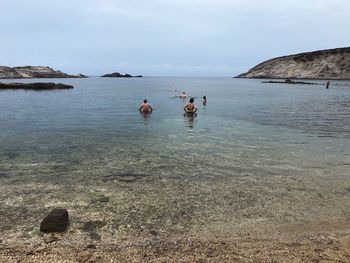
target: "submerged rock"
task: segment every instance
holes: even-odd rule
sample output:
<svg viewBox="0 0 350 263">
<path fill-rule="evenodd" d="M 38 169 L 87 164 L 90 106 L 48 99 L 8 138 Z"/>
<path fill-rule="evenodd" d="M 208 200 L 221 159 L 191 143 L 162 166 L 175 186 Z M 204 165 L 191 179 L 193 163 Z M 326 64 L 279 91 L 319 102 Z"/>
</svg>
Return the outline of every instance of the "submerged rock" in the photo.
<svg viewBox="0 0 350 263">
<path fill-rule="evenodd" d="M 9 178 L 9 175 L 7 173 L 3 172 L 0 171 L 0 178 Z"/>
<path fill-rule="evenodd" d="M 0 83 L 0 90 L 3 89 L 18 89 L 37 90 L 45 90 L 64 89 L 72 89 L 73 87 L 74 86 L 58 83 L 51 83 L 53 82 L 47 83 L 38 82 L 36 83 Z"/>
<path fill-rule="evenodd" d="M 109 202 L 110 198 L 107 196 L 100 196 L 98 197 L 94 200 L 92 201 L 95 202 L 105 203 Z"/>
<path fill-rule="evenodd" d="M 101 238 L 101 237 L 97 232 L 97 230 L 107 225 L 107 223 L 106 222 L 97 220 L 98 221 L 89 221 L 84 224 L 83 229 L 84 232 L 88 232 L 90 238 L 94 240 L 100 240 Z"/>
<path fill-rule="evenodd" d="M 69 218 L 68 211 L 65 209 L 54 209 L 45 217 L 41 223 L 40 227 L 40 231 L 47 233 L 54 232 L 62 232 L 66 230 L 68 226 Z"/>
<path fill-rule="evenodd" d="M 137 177 L 136 176 L 128 175 L 126 176 L 120 177 L 119 176 L 118 181 L 125 182 L 133 182 L 137 180 Z"/>
</svg>

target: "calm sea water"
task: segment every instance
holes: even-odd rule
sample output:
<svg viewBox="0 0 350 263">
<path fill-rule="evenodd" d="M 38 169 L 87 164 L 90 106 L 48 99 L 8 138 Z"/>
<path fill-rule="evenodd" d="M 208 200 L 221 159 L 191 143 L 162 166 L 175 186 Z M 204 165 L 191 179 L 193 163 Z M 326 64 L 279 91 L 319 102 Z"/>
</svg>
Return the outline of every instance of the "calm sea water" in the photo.
<svg viewBox="0 0 350 263">
<path fill-rule="evenodd" d="M 82 79 L 56 80 L 61 82 L 73 84 L 76 89 L 70 90 L 37 92 L 33 91 L 13 91 L 9 90 L 0 92 L 0 160 L 2 165 L 6 165 L 9 161 L 15 165 L 25 162 L 34 163 L 48 162 L 57 163 L 73 160 L 84 162 L 96 158 L 127 159 L 131 162 L 156 159 L 159 163 L 170 164 L 175 167 L 187 167 L 190 173 L 192 165 L 202 161 L 206 167 L 208 158 L 212 158 L 217 165 L 235 160 L 264 163 L 264 158 L 280 159 L 293 165 L 307 165 L 293 162 L 298 161 L 287 157 L 294 152 L 321 160 L 327 155 L 335 154 L 340 162 L 348 152 L 350 135 L 350 83 L 339 82 L 328 90 L 321 86 L 311 86 L 264 84 L 257 80 L 240 80 L 228 78 L 154 78 L 132 79 L 110 79 L 92 78 Z M 184 117 L 183 112 L 185 101 L 174 97 L 184 91 L 196 98 L 195 102 L 199 108 L 197 117 Z M 148 99 L 155 109 L 153 114 L 146 116 L 140 115 L 137 110 L 144 98 Z M 200 99 L 204 95 L 208 96 L 208 104 L 203 106 Z M 147 167 L 132 167 L 122 167 L 122 169 L 137 169 L 141 171 Z"/>
<path fill-rule="evenodd" d="M 7 200 L 2 206 L 7 221 L 16 220 L 22 222 L 14 213 L 7 212 L 13 208 L 26 214 L 28 209 L 43 213 L 42 207 L 63 206 L 73 202 L 76 206 L 93 198 L 96 186 L 113 200 L 114 189 L 112 184 L 125 183 L 129 187 L 135 184 L 144 197 L 160 203 L 162 198 L 167 197 L 165 190 L 158 197 L 142 190 L 143 185 L 150 185 L 171 180 L 175 184 L 215 181 L 235 177 L 282 175 L 286 177 L 315 175 L 322 169 L 330 174 L 346 174 L 350 167 L 350 82 L 332 82 L 329 91 L 322 85 L 295 85 L 263 84 L 258 80 L 244 80 L 228 78 L 166 78 L 147 77 L 130 79 L 96 78 L 51 80 L 74 85 L 73 90 L 47 91 L 18 91 L 12 90 L 0 91 L 0 163 L 2 200 Z M 175 97 L 183 91 L 194 97 L 198 108 L 197 117 L 187 117 L 183 115 L 184 100 Z M 147 116 L 141 115 L 137 108 L 146 97 L 152 105 L 155 111 Z M 135 202 L 129 191 L 129 197 L 124 199 L 125 204 Z M 101 206 L 92 206 L 90 213 L 102 211 Z M 201 98 L 204 94 L 208 98 L 208 105 L 202 105 Z"/>
</svg>

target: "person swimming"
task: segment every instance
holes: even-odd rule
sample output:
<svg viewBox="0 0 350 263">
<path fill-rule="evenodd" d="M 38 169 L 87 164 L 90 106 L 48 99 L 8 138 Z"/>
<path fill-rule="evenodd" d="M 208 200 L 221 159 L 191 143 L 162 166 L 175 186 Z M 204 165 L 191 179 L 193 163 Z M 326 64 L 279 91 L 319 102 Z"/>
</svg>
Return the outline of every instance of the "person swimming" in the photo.
<svg viewBox="0 0 350 263">
<path fill-rule="evenodd" d="M 139 109 L 140 112 L 149 113 L 153 111 L 153 110 L 152 106 L 148 103 L 147 99 L 144 99 L 144 101 L 141 105 Z"/>
<path fill-rule="evenodd" d="M 183 93 L 178 96 L 183 99 L 187 98 L 187 96 L 185 92 L 181 92 Z"/>
<path fill-rule="evenodd" d="M 194 98 L 191 98 L 188 104 L 184 107 L 184 111 L 187 113 L 196 113 L 197 109 L 196 105 L 194 103 Z"/>
<path fill-rule="evenodd" d="M 205 104 L 206 106 L 207 100 L 206 95 L 205 97 L 204 95 L 202 101 L 204 106 Z"/>
</svg>

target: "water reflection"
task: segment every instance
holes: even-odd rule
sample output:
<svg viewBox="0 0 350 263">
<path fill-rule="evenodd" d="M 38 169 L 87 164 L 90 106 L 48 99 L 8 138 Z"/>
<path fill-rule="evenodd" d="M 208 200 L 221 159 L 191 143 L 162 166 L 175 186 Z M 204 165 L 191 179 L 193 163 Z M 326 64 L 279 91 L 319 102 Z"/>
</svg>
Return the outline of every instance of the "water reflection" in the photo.
<svg viewBox="0 0 350 263">
<path fill-rule="evenodd" d="M 191 113 L 188 112 L 184 113 L 184 114 L 186 125 L 187 127 L 191 128 L 195 127 L 194 126 L 195 117 L 197 117 L 197 113 Z"/>
<path fill-rule="evenodd" d="M 146 111 L 145 112 L 141 111 L 140 110 L 140 115 L 143 119 L 144 121 L 144 125 L 148 125 L 149 122 L 151 117 L 152 112 Z"/>
</svg>

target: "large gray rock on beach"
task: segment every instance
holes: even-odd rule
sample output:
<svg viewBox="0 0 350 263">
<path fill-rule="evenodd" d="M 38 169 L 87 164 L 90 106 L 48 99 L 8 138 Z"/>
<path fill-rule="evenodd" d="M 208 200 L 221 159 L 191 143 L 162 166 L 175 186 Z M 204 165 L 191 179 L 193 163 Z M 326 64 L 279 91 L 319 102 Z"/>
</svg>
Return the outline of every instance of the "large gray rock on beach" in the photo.
<svg viewBox="0 0 350 263">
<path fill-rule="evenodd" d="M 60 209 L 55 209 L 50 212 L 43 220 L 41 223 L 40 227 L 40 231 L 47 233 L 56 232 L 62 232 L 66 230 L 68 226 L 69 222 L 69 218 L 68 211 L 65 209 L 58 208 Z"/>
<path fill-rule="evenodd" d="M 80 74 L 72 75 L 65 73 L 64 73 L 58 70 L 55 70 L 49 67 L 43 66 L 32 66 L 14 67 L 0 66 L 0 79 L 8 79 L 29 78 L 83 78 L 87 77 L 87 76 Z"/>
<path fill-rule="evenodd" d="M 251 69 L 247 72 L 236 77 L 239 78 L 260 78 L 283 79 L 350 79 L 350 47 L 345 48 L 340 48 L 316 51 L 274 58 L 259 64 Z"/>
<path fill-rule="evenodd" d="M 64 89 L 72 89 L 73 87 L 74 86 L 58 83 L 45 83 L 39 82 L 37 83 L 0 83 L 0 90 L 3 89 L 18 89 L 37 90 L 45 90 Z"/>
</svg>

